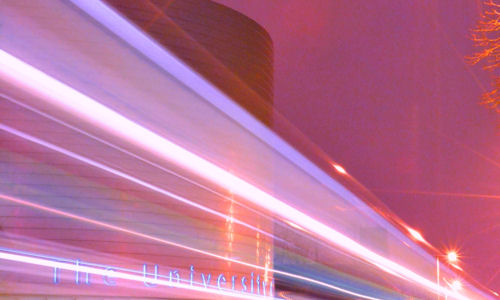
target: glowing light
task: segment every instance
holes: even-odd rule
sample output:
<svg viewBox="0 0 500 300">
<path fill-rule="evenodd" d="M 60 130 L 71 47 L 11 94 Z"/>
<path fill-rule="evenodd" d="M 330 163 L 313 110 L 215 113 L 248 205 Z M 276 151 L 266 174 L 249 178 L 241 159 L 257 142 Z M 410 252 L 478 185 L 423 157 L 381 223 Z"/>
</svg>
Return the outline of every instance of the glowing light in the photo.
<svg viewBox="0 0 500 300">
<path fill-rule="evenodd" d="M 41 258 L 15 254 L 0 252 L 0 259 L 41 266 L 81 272 L 98 275 L 107 276 L 111 275 L 109 270 L 86 266 L 71 264 L 70 263 L 53 261 Z M 217 289 L 208 289 L 187 284 L 161 279 L 154 279 L 154 283 L 160 285 L 170 287 L 174 287 L 223 296 L 230 296 L 242 299 L 273 299 L 275 298 L 262 296 L 245 294 L 232 291 Z M 144 282 L 143 276 L 124 272 L 123 271 L 113 270 L 112 277 L 139 282 Z"/>
<path fill-rule="evenodd" d="M 420 232 L 419 232 L 416 230 L 409 227 L 407 227 L 408 232 L 410 233 L 412 237 L 416 239 L 416 240 L 424 243 L 428 243 L 427 242 L 423 237 Z"/>
<path fill-rule="evenodd" d="M 450 263 L 454 263 L 458 261 L 458 255 L 456 251 L 449 251 L 447 254 L 447 259 Z"/>
<path fill-rule="evenodd" d="M 463 271 L 463 268 L 462 268 L 456 264 L 451 263 L 451 266 L 455 268 L 455 269 L 459 269 L 457 270 Z"/>
<path fill-rule="evenodd" d="M 208 213 L 219 217 L 225 220 L 231 219 L 231 222 L 244 226 L 272 238 L 282 240 L 269 233 L 233 217 L 224 214 L 194 202 L 188 199 L 161 188 L 125 173 L 107 166 L 98 162 L 72 152 L 65 149 L 32 136 L 0 123 L 0 129 L 25 139 L 43 146 L 90 165 L 140 185 L 175 200 L 196 208 Z"/>
<path fill-rule="evenodd" d="M 285 220 L 283 221 L 289 225 L 294 228 L 302 231 L 306 231 L 305 229 L 300 226 L 294 223 L 287 220 Z"/>
<path fill-rule="evenodd" d="M 455 280 L 451 282 L 450 287 L 451 287 L 453 291 L 460 291 L 462 288 L 462 284 L 460 280 Z"/>
<path fill-rule="evenodd" d="M 341 166 L 337 164 L 333 164 L 333 167 L 340 173 L 344 175 L 347 175 L 347 171 Z"/>
<path fill-rule="evenodd" d="M 314 233 L 333 244 L 374 264 L 401 275 L 408 280 L 428 288 L 437 293 L 449 294 L 448 290 L 440 287 L 434 282 L 395 262 L 374 252 L 339 232 L 308 215 L 296 209 L 229 172 L 130 120 L 116 112 L 20 60 L 0 49 L 0 76 L 6 81 L 38 96 L 37 100 L 42 101 L 49 106 L 61 108 L 76 120 L 92 125 L 141 148 L 162 158 L 166 161 L 176 164 L 225 188 L 263 208 L 268 210 L 288 220 L 293 220 L 298 225 Z M 452 295 L 461 299 L 467 299 L 459 295 Z"/>
<path fill-rule="evenodd" d="M 357 297 L 364 299 L 375 300 L 381 300 L 381 299 L 361 294 L 344 289 L 337 286 L 303 276 L 287 272 L 272 269 L 267 266 L 264 267 L 235 259 L 226 257 L 202 250 L 177 243 L 171 241 L 121 227 L 103 222 L 84 217 L 34 203 L 13 197 L 0 194 L 1 199 L 24 205 L 30 207 L 55 214 L 66 217 L 72 218 L 79 221 L 85 222 L 106 228 L 133 235 L 161 243 L 182 248 L 183 249 L 206 255 L 215 258 L 254 268 L 266 272 L 270 272 L 301 280 L 328 288 Z"/>
</svg>

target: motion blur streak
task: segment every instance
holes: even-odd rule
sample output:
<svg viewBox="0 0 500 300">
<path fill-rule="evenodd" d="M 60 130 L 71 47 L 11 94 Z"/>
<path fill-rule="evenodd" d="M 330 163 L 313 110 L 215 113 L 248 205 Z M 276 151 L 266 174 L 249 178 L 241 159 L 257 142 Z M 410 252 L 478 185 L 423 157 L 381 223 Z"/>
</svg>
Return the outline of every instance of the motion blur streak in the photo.
<svg viewBox="0 0 500 300">
<path fill-rule="evenodd" d="M 164 244 L 181 248 L 187 250 L 206 255 L 216 258 L 230 261 L 259 269 L 264 269 L 263 267 L 242 262 L 205 251 L 177 243 L 150 235 L 141 233 L 139 232 L 96 220 L 89 218 L 66 212 L 56 209 L 37 204 L 32 202 L 19 199 L 6 195 L 0 194 L 1 199 L 9 201 L 52 213 L 58 215 L 74 219 L 80 221 L 103 227 L 125 233 L 137 236 Z"/>
<path fill-rule="evenodd" d="M 373 191 L 385 193 L 391 193 L 410 194 L 433 195 L 437 196 L 454 197 L 476 198 L 499 199 L 500 199 L 500 195 L 483 194 L 463 193 L 440 192 L 429 191 L 415 190 L 398 190 L 378 189 L 372 189 Z"/>
<path fill-rule="evenodd" d="M 0 123 L 0 129 L 10 133 L 58 152 L 88 164 L 135 183 L 183 203 L 197 208 L 208 213 L 215 215 L 225 220 L 229 216 L 201 205 L 168 191 L 148 183 L 135 177 L 129 175 L 77 154 L 24 133 Z M 238 224 L 256 231 L 272 238 L 276 238 L 273 235 L 251 225 L 234 218 L 233 221 Z"/>
<path fill-rule="evenodd" d="M 142 275 L 137 275 L 121 272 L 123 271 L 111 271 L 96 268 L 72 264 L 27 256 L 8 253 L 0 252 L 0 259 L 36 265 L 73 271 L 83 272 L 91 274 L 106 276 L 139 282 L 144 282 L 144 279 Z M 163 286 L 180 288 L 223 296 L 229 296 L 244 299 L 277 299 L 270 297 L 252 295 L 223 290 L 207 289 L 202 287 L 198 287 L 187 284 L 180 283 L 159 279 L 152 279 L 152 282 Z"/>
<path fill-rule="evenodd" d="M 125 233 L 151 240 L 164 244 L 182 248 L 183 249 L 227 261 L 265 271 L 268 271 L 288 277 L 305 281 L 309 283 L 315 284 L 351 295 L 365 299 L 374 300 L 382 300 L 380 299 L 357 293 L 329 284 L 317 280 L 302 276 L 265 267 L 260 266 L 230 258 L 229 258 L 205 251 L 191 247 L 146 234 L 114 225 L 66 212 L 27 201 L 6 195 L 0 194 L 1 199 L 30 207 L 73 219 Z M 86 270 L 80 269 L 82 271 Z M 143 280 L 141 276 L 141 281 Z"/>
<path fill-rule="evenodd" d="M 187 169 L 194 173 L 207 179 L 264 208 L 316 234 L 322 238 L 374 264 L 379 265 L 396 273 L 411 281 L 421 285 L 437 293 L 460 299 L 467 299 L 466 297 L 441 287 L 434 282 L 393 261 L 382 256 L 372 251 L 337 231 L 285 203 L 227 171 L 141 126 L 83 94 L 27 64 L 4 51 L 0 49 L 0 75 L 9 83 L 29 91 L 38 96 L 49 105 L 61 108 L 78 120 L 91 124 L 130 143 L 140 146 L 145 150 Z"/>
<path fill-rule="evenodd" d="M 177 247 L 215 258 L 242 265 L 265 271 L 269 271 L 273 273 L 301 280 L 328 288 L 333 290 L 342 292 L 347 294 L 365 299 L 376 300 L 380 299 L 357 293 L 317 280 L 291 273 L 268 268 L 219 255 L 177 243 L 164 239 L 132 230 L 96 220 L 66 212 L 56 209 L 37 204 L 32 202 L 16 198 L 6 195 L 0 194 L 0 198 L 9 201 L 70 218 L 80 221 L 85 222 L 121 232 L 122 232 L 161 243 Z M 115 170 L 61 148 L 11 128 L 0 123 L 0 129 L 16 135 L 30 141 L 41 145 L 58 152 L 108 171 Z M 115 171 L 117 175 L 122 174 L 128 179 L 131 176 Z"/>
<path fill-rule="evenodd" d="M 137 159 L 163 171 L 164 172 L 168 173 L 180 178 L 217 196 L 232 202 L 248 210 L 265 218 L 270 218 L 270 217 L 256 210 L 237 201 L 233 198 L 228 197 L 207 186 L 190 179 L 184 176 L 146 159 L 138 155 L 91 134 L 56 118 L 52 116 L 14 99 L 5 94 L 0 93 L 0 97 L 2 97 L 13 103 L 53 121 L 65 127 L 85 135 L 92 139 L 97 141 L 121 152 Z M 260 229 L 238 220 L 233 217 L 232 220 L 239 224 L 249 228 L 281 242 L 287 242 L 282 239 Z M 185 204 L 191 205 L 201 209 L 202 206 L 186 199 L 183 199 Z M 205 207 L 209 213 L 215 212 Z M 220 216 L 227 219 L 227 216 L 222 214 Z"/>
</svg>

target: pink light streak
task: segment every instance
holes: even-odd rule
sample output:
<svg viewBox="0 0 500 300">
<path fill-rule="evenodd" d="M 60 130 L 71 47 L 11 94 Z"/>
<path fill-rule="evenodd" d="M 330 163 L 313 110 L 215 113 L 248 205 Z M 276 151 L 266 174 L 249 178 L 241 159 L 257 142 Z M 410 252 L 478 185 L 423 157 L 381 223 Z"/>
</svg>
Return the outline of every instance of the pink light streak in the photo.
<svg viewBox="0 0 500 300">
<path fill-rule="evenodd" d="M 48 105 L 64 109 L 70 116 L 93 125 L 132 144 L 141 146 L 144 150 L 154 154 L 172 163 L 176 164 L 225 188 L 263 208 L 312 232 L 343 249 L 362 258 L 371 263 L 398 274 L 410 281 L 420 285 L 438 294 L 442 294 L 459 299 L 468 299 L 464 296 L 441 287 L 434 282 L 395 262 L 378 254 L 339 232 L 308 215 L 296 209 L 218 166 L 204 159 L 130 120 L 116 112 L 20 60 L 0 49 L 0 74 L 4 80 L 37 96 Z"/>
<path fill-rule="evenodd" d="M 65 127 L 80 133 L 86 136 L 110 147 L 130 156 L 143 162 L 151 166 L 159 169 L 166 173 L 171 174 L 207 191 L 236 204 L 252 212 L 253 213 L 261 215 L 262 217 L 270 219 L 270 217 L 262 213 L 235 200 L 234 197 L 229 197 L 209 187 L 166 168 L 156 163 L 150 161 L 138 155 L 91 134 L 56 118 L 30 106 L 20 102 L 5 94 L 0 93 L 0 97 L 2 97 L 13 103 L 51 120 Z M 286 241 L 260 229 L 238 220 L 233 218 L 236 223 L 254 230 L 274 239 L 287 243 Z M 180 202 L 197 207 L 202 205 L 200 205 L 184 198 L 185 201 Z M 209 213 L 215 212 L 216 216 L 217 211 L 206 208 Z M 227 216 L 223 214 L 217 216 L 227 218 Z"/>
<path fill-rule="evenodd" d="M 183 197 L 149 183 L 130 175 L 83 156 L 70 151 L 63 148 L 30 135 L 0 123 L 0 129 L 32 142 L 38 144 L 55 151 L 100 169 L 107 172 L 125 179 L 159 193 L 175 200 L 196 208 L 225 220 L 229 217 L 227 215 L 194 202 Z M 241 225 L 275 239 L 275 236 L 265 231 L 233 217 L 232 219 L 234 223 Z"/>
<path fill-rule="evenodd" d="M 86 266 L 72 264 L 63 262 L 59 262 L 45 259 L 10 253 L 0 252 L 0 259 L 29 264 L 48 267 L 81 272 L 98 275 L 106 276 L 138 282 L 144 282 L 144 279 L 142 275 L 136 275 L 117 270 L 113 270 L 113 271 Z M 163 286 L 180 288 L 199 292 L 208 293 L 221 296 L 229 296 L 241 299 L 277 299 L 269 296 L 263 296 L 246 294 L 224 290 L 209 289 L 188 284 L 180 283 L 157 278 L 155 279 L 148 279 L 153 283 Z"/>
<path fill-rule="evenodd" d="M 164 244 L 177 247 L 200 254 L 238 264 L 264 271 L 282 275 L 315 284 L 351 295 L 365 299 L 374 300 L 383 300 L 347 290 L 330 284 L 303 276 L 287 272 L 271 269 L 267 266 L 261 266 L 234 259 L 219 255 L 206 251 L 184 245 L 167 240 L 118 226 L 104 222 L 81 216 L 45 206 L 28 201 L 2 194 L 0 194 L 0 199 L 27 206 L 36 209 L 84 222 L 112 230 L 133 235 L 136 236 Z"/>
</svg>

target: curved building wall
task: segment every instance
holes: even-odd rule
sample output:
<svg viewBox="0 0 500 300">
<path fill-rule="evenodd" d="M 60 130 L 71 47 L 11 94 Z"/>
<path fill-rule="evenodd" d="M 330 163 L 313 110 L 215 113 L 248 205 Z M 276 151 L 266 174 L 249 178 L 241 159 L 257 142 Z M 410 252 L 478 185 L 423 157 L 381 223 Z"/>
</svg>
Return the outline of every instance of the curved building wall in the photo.
<svg viewBox="0 0 500 300">
<path fill-rule="evenodd" d="M 266 31 L 254 21 L 238 12 L 209 0 L 146 0 L 142 1 L 128 0 L 106 0 L 106 2 L 162 45 L 168 49 L 250 112 L 266 123 L 270 122 L 271 115 L 270 106 L 273 100 L 273 51 L 272 40 Z M 244 85 L 248 86 L 257 96 L 253 95 L 246 90 Z"/>
<path fill-rule="evenodd" d="M 150 34 L 132 24 L 101 1 L 75 0 L 4 0 L 0 8 L 2 24 L 0 39 L 0 294 L 20 299 L 46 298 L 100 299 L 108 297 L 219 299 L 230 298 L 255 299 L 272 295 L 285 298 L 291 291 L 333 299 L 435 299 L 438 293 L 451 299 L 490 299 L 467 282 L 460 293 L 435 285 L 435 259 L 369 207 L 355 194 L 329 174 L 324 172 L 234 102 L 240 103 L 165 48 L 150 38 Z M 205 56 L 227 82 L 234 85 L 239 94 L 254 100 L 263 98 L 211 54 Z M 443 265 L 439 274 L 444 281 L 454 278 L 457 273 Z M 203 47 L 199 47 L 201 54 L 210 53 Z"/>
<path fill-rule="evenodd" d="M 0 60 L 10 66 L 2 65 L 0 81 L 0 293 L 23 299 L 40 295 L 50 299 L 72 295 L 76 298 L 94 297 L 181 298 L 189 297 L 197 299 L 241 295 L 247 298 L 272 294 L 274 288 L 272 270 L 272 221 L 250 205 L 242 205 L 241 199 L 228 188 L 209 182 L 195 170 L 189 170 L 170 159 L 149 152 L 149 147 L 159 147 L 170 154 L 181 152 L 213 163 L 238 173 L 259 174 L 259 180 L 269 181 L 271 171 L 259 162 L 259 143 L 252 135 L 242 134 L 242 128 L 194 91 L 198 86 L 187 86 L 177 77 L 153 65 L 148 57 L 129 47 L 119 38 L 68 1 L 13 0 L 3 2 L 0 11 L 3 33 L 0 37 Z M 218 80 L 233 89 L 226 89 L 257 103 L 264 101 L 249 85 L 176 25 L 168 21 L 176 36 L 172 41 L 189 48 L 191 63 L 210 66 L 204 69 L 213 76 L 212 81 L 202 76 L 199 83 L 209 85 Z M 135 142 L 119 136 L 118 131 L 127 134 L 137 131 L 123 128 L 123 117 L 130 126 L 149 128 L 138 135 Z M 83 101 L 74 107 L 87 117 L 68 109 L 63 102 L 70 105 Z M 104 107 L 108 116 L 95 123 L 102 115 L 98 111 Z M 20 65 L 27 73 L 17 78 Z M 161 142 L 151 142 L 151 136 L 161 137 Z M 91 5 L 101 2 L 84 0 Z"/>
</svg>

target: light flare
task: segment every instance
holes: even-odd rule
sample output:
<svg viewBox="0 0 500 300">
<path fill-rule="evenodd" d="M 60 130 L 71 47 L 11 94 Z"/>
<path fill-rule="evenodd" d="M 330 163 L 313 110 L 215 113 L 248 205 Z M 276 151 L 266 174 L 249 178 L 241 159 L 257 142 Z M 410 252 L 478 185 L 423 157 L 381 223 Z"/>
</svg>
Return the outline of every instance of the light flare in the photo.
<svg viewBox="0 0 500 300">
<path fill-rule="evenodd" d="M 460 295 L 449 291 L 440 287 L 434 282 L 395 262 L 376 253 L 323 223 L 289 205 L 231 173 L 130 120 L 124 116 L 29 65 L 0 49 L 0 76 L 6 81 L 36 95 L 48 105 L 61 108 L 75 119 L 92 125 L 122 139 L 127 142 L 141 147 L 145 150 L 180 166 L 225 188 L 263 208 L 297 224 L 345 250 L 358 256 L 373 264 L 379 265 L 401 275 L 408 280 L 420 285 L 437 293 L 443 293 L 461 299 L 468 299 Z"/>
<path fill-rule="evenodd" d="M 341 166 L 337 164 L 333 164 L 333 166 L 336 170 L 338 172 L 344 175 L 347 175 L 347 171 Z"/>
<path fill-rule="evenodd" d="M 0 123 L 0 129 L 27 140 L 40 145 L 57 152 L 65 155 L 112 174 L 159 193 L 170 198 L 208 213 L 216 216 L 225 220 L 231 218 L 232 222 L 243 226 L 263 234 L 264 235 L 274 239 L 281 240 L 273 235 L 247 223 L 240 220 L 197 203 L 188 199 L 154 185 L 128 174 L 105 165 L 96 161 L 70 151 L 58 146 L 35 137 L 15 129 L 9 126 Z"/>
<path fill-rule="evenodd" d="M 462 290 L 462 284 L 460 280 L 455 280 L 451 282 L 450 286 L 454 291 L 458 291 Z"/>
<path fill-rule="evenodd" d="M 383 300 L 378 298 L 358 293 L 330 284 L 303 276 L 273 269 L 268 266 L 261 266 L 249 263 L 239 260 L 219 255 L 206 251 L 177 243 L 161 238 L 128 229 L 118 226 L 84 217 L 31 202 L 6 195 L 0 194 L 0 199 L 1 199 L 30 207 L 58 215 L 70 218 L 105 228 L 151 240 L 159 243 L 177 247 L 200 254 L 234 263 L 248 267 L 254 268 L 266 272 L 270 272 L 314 284 L 337 291 L 350 295 L 364 299 L 373 300 Z"/>
<path fill-rule="evenodd" d="M 456 251 L 452 250 L 447 253 L 447 258 L 448 262 L 452 263 L 456 263 L 458 260 L 459 256 Z"/>
<path fill-rule="evenodd" d="M 416 240 L 427 245 L 430 245 L 425 239 L 420 232 L 412 228 L 407 226 L 406 228 L 412 237 Z"/>
</svg>

